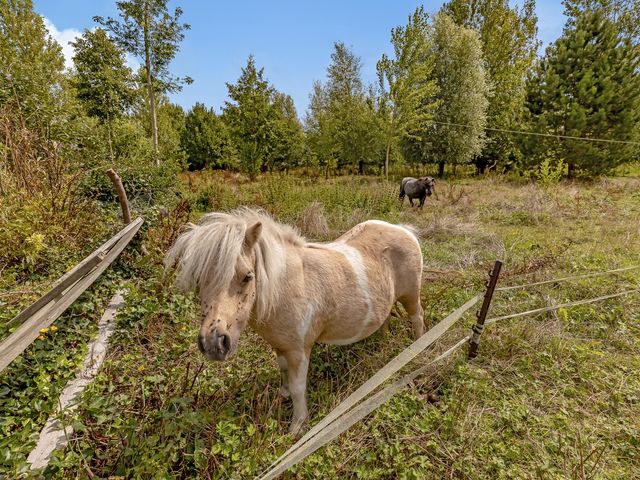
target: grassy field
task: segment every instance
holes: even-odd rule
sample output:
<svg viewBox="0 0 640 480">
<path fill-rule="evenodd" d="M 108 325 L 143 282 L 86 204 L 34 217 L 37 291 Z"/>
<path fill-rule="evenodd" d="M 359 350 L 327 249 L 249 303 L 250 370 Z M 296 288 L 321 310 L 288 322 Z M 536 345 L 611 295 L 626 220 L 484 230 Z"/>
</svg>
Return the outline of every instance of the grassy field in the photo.
<svg viewBox="0 0 640 480">
<path fill-rule="evenodd" d="M 296 225 L 309 240 L 330 240 L 355 224 L 370 218 L 413 224 L 420 229 L 425 266 L 422 296 L 428 327 L 482 289 L 486 274 L 496 257 L 504 261 L 501 285 L 518 284 L 572 274 L 640 264 L 640 181 L 632 178 L 601 179 L 590 183 L 564 183 L 544 189 L 533 184 L 496 177 L 440 181 L 436 197 L 429 198 L 422 211 L 399 207 L 396 183 L 372 178 L 346 177 L 327 180 L 268 175 L 251 184 L 239 176 L 216 174 L 185 174 L 182 199 L 167 217 L 150 214 L 144 244 L 151 255 L 141 256 L 129 251 L 121 261 L 123 273 L 130 278 L 127 305 L 120 316 L 105 366 L 83 398 L 79 413 L 70 419 L 77 431 L 67 451 L 58 454 L 44 476 L 64 479 L 121 476 L 125 478 L 252 478 L 280 455 L 294 440 L 286 434 L 292 404 L 278 395 L 279 375 L 274 355 L 268 345 L 249 330 L 244 336 L 237 356 L 228 363 L 205 363 L 196 347 L 195 298 L 176 293 L 161 266 L 162 256 L 181 224 L 208 211 L 251 205 L 261 206 L 283 221 Z M 640 298 L 637 294 L 532 317 L 506 321 L 486 329 L 477 359 L 468 363 L 461 354 L 453 356 L 358 425 L 287 473 L 284 478 L 587 478 L 640 479 Z M 409 320 L 393 319 L 389 335 L 377 334 L 352 346 L 316 346 L 312 355 L 308 391 L 312 425 L 412 341 Z M 640 270 L 612 277 L 600 277 L 496 295 L 492 315 L 505 314 L 639 287 Z M 411 366 L 423 364 L 466 334 L 474 318 L 471 313 Z M 25 467 L 17 459 L 5 471 L 9 476 Z M 440 400 L 434 404 L 426 399 L 435 390 Z"/>
</svg>

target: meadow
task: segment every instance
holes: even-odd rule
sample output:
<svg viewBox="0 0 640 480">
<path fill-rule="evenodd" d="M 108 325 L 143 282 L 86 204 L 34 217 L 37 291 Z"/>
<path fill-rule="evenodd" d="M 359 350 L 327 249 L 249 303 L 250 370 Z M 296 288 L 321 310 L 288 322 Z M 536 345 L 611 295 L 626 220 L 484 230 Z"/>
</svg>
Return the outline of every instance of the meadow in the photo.
<svg viewBox="0 0 640 480">
<path fill-rule="evenodd" d="M 511 285 L 640 264 L 640 179 L 603 177 L 592 181 L 562 181 L 544 186 L 516 177 L 486 176 L 439 180 L 422 211 L 399 205 L 397 180 L 353 176 L 319 179 L 289 175 L 263 175 L 254 182 L 239 174 L 206 172 L 182 174 L 180 194 L 164 212 L 158 206 L 145 211 L 145 231 L 108 276 L 60 320 L 61 330 L 79 330 L 72 346 L 50 333 L 35 348 L 64 358 L 70 374 L 80 360 L 93 319 L 117 284 L 129 290 L 105 364 L 94 384 L 84 393 L 78 413 L 63 420 L 72 423 L 76 431 L 66 452 L 59 452 L 44 473 L 45 478 L 254 478 L 294 442 L 287 432 L 292 404 L 279 396 L 280 377 L 271 348 L 249 329 L 243 336 L 237 356 L 227 363 L 206 363 L 196 347 L 197 298 L 176 291 L 161 259 L 183 223 L 195 220 L 205 212 L 247 205 L 263 207 L 281 221 L 293 224 L 311 241 L 329 241 L 362 220 L 374 218 L 415 225 L 420 233 L 425 263 L 422 301 L 428 328 L 483 288 L 486 275 L 496 258 L 505 262 L 499 285 Z M 499 323 L 485 329 L 478 357 L 469 363 L 461 353 L 448 358 L 383 407 L 285 474 L 283 478 L 575 478 L 640 479 L 640 300 L 637 294 Z M 312 355 L 308 390 L 311 426 L 411 342 L 411 326 L 407 318 L 392 319 L 390 333 L 378 334 L 351 346 L 316 346 Z M 10 406 L 14 423 L 3 425 L 5 453 L 0 472 L 9 478 L 25 472 L 25 459 L 63 384 L 44 364 L 34 380 L 16 378 L 27 371 L 19 365 L 4 376 L 3 385 L 29 384 L 28 393 L 2 390 L 4 419 Z M 496 294 L 490 317 L 639 287 L 640 271 Z M 415 369 L 466 335 L 474 319 L 471 311 L 432 349 L 410 364 Z M 26 362 L 32 367 L 36 353 L 29 351 Z"/>
</svg>

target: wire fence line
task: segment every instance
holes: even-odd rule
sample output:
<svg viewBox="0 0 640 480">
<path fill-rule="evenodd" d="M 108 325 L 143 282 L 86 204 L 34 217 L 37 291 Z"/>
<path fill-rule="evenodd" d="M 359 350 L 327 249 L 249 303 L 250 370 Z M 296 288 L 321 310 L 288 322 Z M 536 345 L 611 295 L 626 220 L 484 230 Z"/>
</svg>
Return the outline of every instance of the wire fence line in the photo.
<svg viewBox="0 0 640 480">
<path fill-rule="evenodd" d="M 485 325 L 493 324 L 501 320 L 503 320 L 537 314 L 569 307 L 593 303 L 628 295 L 635 293 L 640 293 L 640 288 L 638 289 L 633 289 L 608 295 L 592 298 L 579 300 L 547 307 L 539 308 L 522 312 L 490 318 L 485 321 Z"/>
<path fill-rule="evenodd" d="M 631 271 L 640 269 L 640 265 L 621 268 L 600 272 L 593 272 L 585 274 L 571 276 L 535 282 L 519 285 L 509 286 L 496 288 L 495 291 L 505 291 L 528 288 L 534 286 L 545 285 L 543 284 L 559 283 L 577 279 L 598 277 L 599 276 L 603 276 Z"/>
<path fill-rule="evenodd" d="M 511 133 L 535 136 L 544 137 L 560 138 L 585 141 L 600 142 L 634 145 L 640 145 L 640 142 L 623 140 L 594 138 L 592 137 L 582 137 L 567 135 L 542 133 L 536 132 L 488 127 L 484 127 L 484 130 L 494 131 L 506 133 Z M 432 123 L 436 124 L 461 127 L 466 128 L 471 128 L 472 126 L 468 124 L 463 124 L 451 122 L 436 121 L 432 121 Z"/>
</svg>

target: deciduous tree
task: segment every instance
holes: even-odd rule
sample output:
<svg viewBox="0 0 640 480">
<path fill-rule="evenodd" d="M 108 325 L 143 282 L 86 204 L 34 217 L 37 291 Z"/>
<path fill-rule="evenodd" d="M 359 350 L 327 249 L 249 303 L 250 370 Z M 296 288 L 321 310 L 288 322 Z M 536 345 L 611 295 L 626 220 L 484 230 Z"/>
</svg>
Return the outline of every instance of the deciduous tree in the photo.
<svg viewBox="0 0 640 480">
<path fill-rule="evenodd" d="M 188 24 L 179 22 L 183 11 L 178 6 L 172 14 L 168 10 L 168 0 L 128 0 L 115 2 L 120 12 L 121 20 L 96 16 L 94 20 L 103 26 L 114 35 L 114 40 L 126 51 L 143 61 L 151 128 L 151 136 L 154 149 L 158 152 L 157 101 L 158 94 L 180 90 L 183 84 L 192 82 L 190 77 L 179 78 L 171 75 L 169 65 L 178 52 L 180 43 L 184 38 L 184 32 L 190 28 Z"/>
<path fill-rule="evenodd" d="M 429 23 L 427 14 L 421 5 L 409 18 L 406 27 L 395 27 L 390 34 L 394 52 L 394 59 L 384 55 L 377 64 L 380 92 L 380 112 L 384 122 L 385 154 L 384 171 L 387 178 L 392 147 L 404 138 L 413 138 L 419 142 L 421 133 L 425 131 L 435 105 L 433 101 L 433 96 L 437 87 L 431 76 L 433 65 L 429 56 Z"/>
</svg>

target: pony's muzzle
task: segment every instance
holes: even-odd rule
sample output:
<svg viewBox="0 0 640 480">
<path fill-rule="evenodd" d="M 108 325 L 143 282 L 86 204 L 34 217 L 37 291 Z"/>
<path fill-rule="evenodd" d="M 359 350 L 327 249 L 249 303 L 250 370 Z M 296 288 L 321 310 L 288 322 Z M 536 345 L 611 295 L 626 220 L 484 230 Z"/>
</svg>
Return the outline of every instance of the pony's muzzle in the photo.
<svg viewBox="0 0 640 480">
<path fill-rule="evenodd" d="M 210 360 L 224 360 L 231 351 L 231 337 L 228 333 L 220 332 L 215 328 L 208 339 L 200 333 L 197 340 L 199 350 Z"/>
</svg>

